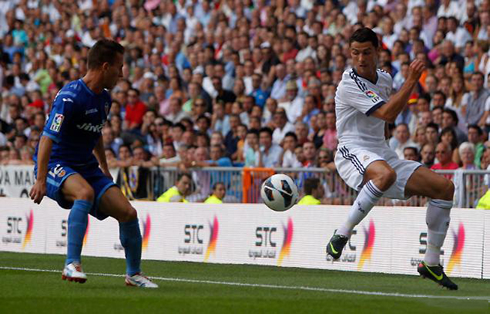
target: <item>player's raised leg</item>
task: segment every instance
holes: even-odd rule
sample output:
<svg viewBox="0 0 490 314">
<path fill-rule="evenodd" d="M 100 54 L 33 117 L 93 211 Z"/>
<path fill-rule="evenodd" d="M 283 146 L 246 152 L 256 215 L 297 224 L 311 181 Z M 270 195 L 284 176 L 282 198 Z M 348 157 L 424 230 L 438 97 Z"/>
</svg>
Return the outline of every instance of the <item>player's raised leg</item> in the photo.
<svg viewBox="0 0 490 314">
<path fill-rule="evenodd" d="M 431 279 L 440 285 L 451 290 L 457 290 L 458 286 L 449 279 L 444 272 L 443 268 L 440 264 L 440 252 L 446 236 L 450 221 L 450 212 L 453 204 L 454 184 L 449 180 L 424 167 L 419 167 L 413 174 L 408 181 L 405 190 L 406 196 L 411 196 L 416 195 L 428 197 L 430 198 L 426 214 L 426 221 L 428 228 L 428 243 L 424 261 L 419 264 L 418 271 L 422 277 Z"/>
<path fill-rule="evenodd" d="M 386 161 L 379 160 L 373 162 L 368 166 L 364 175 L 364 182 L 365 182 L 349 212 L 348 218 L 332 237 L 326 248 L 328 254 L 332 256 L 335 260 L 341 257 L 342 251 L 346 244 L 355 226 L 357 225 L 365 218 L 376 203 L 383 195 L 384 191 L 390 188 L 392 184 L 396 181 L 396 172 L 390 167 Z"/>
<path fill-rule="evenodd" d="M 141 262 L 142 240 L 137 213 L 118 187 L 113 186 L 106 190 L 101 199 L 99 205 L 99 211 L 114 218 L 119 222 L 120 232 L 120 241 L 125 250 L 126 264 L 126 284 L 130 286 L 136 286 L 148 288 L 157 288 L 158 286 L 146 277 L 142 275 L 140 266 Z"/>
<path fill-rule="evenodd" d="M 62 279 L 72 281 L 83 283 L 88 279 L 81 269 L 81 254 L 84 236 L 86 231 L 88 220 L 88 215 L 93 205 L 94 197 L 94 192 L 92 188 L 82 176 L 78 174 L 73 174 L 66 178 L 62 185 L 61 191 L 65 200 L 73 203 L 68 219 L 68 233 L 67 256 L 65 263 L 65 267 L 62 274 Z"/>
</svg>

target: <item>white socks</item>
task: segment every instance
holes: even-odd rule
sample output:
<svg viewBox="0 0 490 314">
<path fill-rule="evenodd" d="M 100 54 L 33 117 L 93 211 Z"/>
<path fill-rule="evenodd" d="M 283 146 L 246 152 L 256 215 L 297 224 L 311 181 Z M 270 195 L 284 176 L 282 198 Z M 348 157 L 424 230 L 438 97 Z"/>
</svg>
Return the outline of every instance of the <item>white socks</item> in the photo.
<svg viewBox="0 0 490 314">
<path fill-rule="evenodd" d="M 344 235 L 345 236 L 350 237 L 351 233 L 355 226 L 361 222 L 365 218 L 376 203 L 383 195 L 383 192 L 379 189 L 373 184 L 372 179 L 363 186 L 350 210 L 348 219 L 341 228 L 338 229 L 336 234 Z"/>
<path fill-rule="evenodd" d="M 453 201 L 432 199 L 429 203 L 426 214 L 426 221 L 428 228 L 428 243 L 425 255 L 424 260 L 429 266 L 440 265 L 440 252 L 446 236 L 450 220 L 450 213 L 453 203 Z"/>
</svg>

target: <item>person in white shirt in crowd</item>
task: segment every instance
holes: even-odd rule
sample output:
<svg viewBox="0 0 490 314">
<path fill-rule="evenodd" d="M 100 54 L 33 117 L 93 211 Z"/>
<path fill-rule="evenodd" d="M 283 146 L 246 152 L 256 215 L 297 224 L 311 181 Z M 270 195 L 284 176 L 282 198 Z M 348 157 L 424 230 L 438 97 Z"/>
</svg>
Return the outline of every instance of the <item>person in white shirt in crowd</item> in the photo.
<svg viewBox="0 0 490 314">
<path fill-rule="evenodd" d="M 286 133 L 290 132 L 294 132 L 295 128 L 293 124 L 288 121 L 286 113 L 284 109 L 285 108 L 278 108 L 274 114 L 273 116 L 273 120 L 275 127 L 275 128 L 273 132 L 273 142 L 276 144 L 281 145 L 281 143 L 284 138 Z"/>
<path fill-rule="evenodd" d="M 169 114 L 165 116 L 165 118 L 175 124 L 176 123 L 180 122 L 182 119 L 190 117 L 190 114 L 184 111 L 183 112 L 182 105 L 183 107 L 182 99 L 179 97 L 172 97 L 170 100 L 169 108 L 170 110 Z"/>
<path fill-rule="evenodd" d="M 480 26 L 478 30 L 477 37 L 478 40 L 481 40 L 488 41 L 489 37 L 488 28 L 489 25 L 490 27 L 490 12 L 487 11 L 489 10 L 480 10 L 479 14 Z"/>
<path fill-rule="evenodd" d="M 410 64 L 408 62 L 401 64 L 401 70 L 398 72 L 397 73 L 393 79 L 393 87 L 395 90 L 399 90 L 403 85 L 408 74 Z"/>
<path fill-rule="evenodd" d="M 265 105 L 264 111 L 263 111 L 261 123 L 265 126 L 273 127 L 273 122 L 272 118 L 278 107 L 278 103 L 275 99 L 269 98 L 268 98 Z"/>
<path fill-rule="evenodd" d="M 279 64 L 274 67 L 275 71 L 275 79 L 272 84 L 271 94 L 270 97 L 277 100 L 280 99 L 284 98 L 286 94 L 286 86 L 287 82 L 289 79 L 286 72 L 285 66 L 283 64 Z"/>
<path fill-rule="evenodd" d="M 286 111 L 287 116 L 289 121 L 294 122 L 300 117 L 302 112 L 304 100 L 298 93 L 298 88 L 297 84 L 295 80 L 289 80 L 286 85 L 286 97 L 280 100 L 278 106 L 284 108 Z"/>
<path fill-rule="evenodd" d="M 298 144 L 297 135 L 293 132 L 288 132 L 285 136 L 283 142 L 283 151 L 280 157 L 280 166 L 286 168 L 301 168 L 302 166 L 301 162 L 299 162 L 295 153 L 295 149 Z"/>
<path fill-rule="evenodd" d="M 390 140 L 390 148 L 394 149 L 400 159 L 404 159 L 404 155 L 403 151 L 405 147 L 414 147 L 418 148 L 418 145 L 410 139 L 410 134 L 409 130 L 408 125 L 404 123 L 401 123 L 396 126 L 395 132 L 395 136 Z"/>
<path fill-rule="evenodd" d="M 385 16 L 382 20 L 383 43 L 384 43 L 390 51 L 391 49 L 392 51 L 394 42 L 398 39 L 398 35 L 394 32 L 394 23 L 393 19 L 389 16 Z"/>
<path fill-rule="evenodd" d="M 441 4 L 438 10 L 437 15 L 439 17 L 449 17 L 453 16 L 455 17 L 459 16 L 461 9 L 459 6 L 458 1 L 446 0 L 441 0 Z"/>
<path fill-rule="evenodd" d="M 451 40 L 454 44 L 457 51 L 461 54 L 464 47 L 467 42 L 472 40 L 472 36 L 464 27 L 460 26 L 457 18 L 451 15 L 447 20 L 447 28 L 446 39 Z"/>
<path fill-rule="evenodd" d="M 273 143 L 272 136 L 273 133 L 271 129 L 267 127 L 263 127 L 259 132 L 260 155 L 259 162 L 259 167 L 273 168 L 278 166 L 280 154 L 281 154 L 283 149 L 277 144 Z"/>
<path fill-rule="evenodd" d="M 490 95 L 490 91 L 484 88 L 484 77 L 483 73 L 479 72 L 474 72 L 471 76 L 470 82 L 473 87 L 472 90 L 464 95 L 462 101 L 461 105 L 465 108 L 466 114 L 465 120 L 468 125 L 473 124 L 480 124 L 480 120 L 482 119 L 484 113 L 485 105 L 487 99 Z"/>
<path fill-rule="evenodd" d="M 298 62 L 303 62 L 306 58 L 311 57 L 316 58 L 316 51 L 311 47 L 310 47 L 308 42 L 309 36 L 306 32 L 300 32 L 297 37 L 298 44 L 300 49 L 297 54 L 295 60 Z"/>
</svg>

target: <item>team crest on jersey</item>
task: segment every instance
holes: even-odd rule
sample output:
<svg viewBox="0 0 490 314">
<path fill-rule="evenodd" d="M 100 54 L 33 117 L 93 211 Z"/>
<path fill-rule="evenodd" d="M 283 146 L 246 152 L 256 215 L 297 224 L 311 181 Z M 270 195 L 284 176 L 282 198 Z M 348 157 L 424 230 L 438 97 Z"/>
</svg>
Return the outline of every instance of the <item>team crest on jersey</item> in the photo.
<svg viewBox="0 0 490 314">
<path fill-rule="evenodd" d="M 56 113 L 58 114 L 55 114 L 54 118 L 50 127 L 50 131 L 51 130 L 55 132 L 59 132 L 63 121 L 64 120 L 64 116 L 62 114 Z"/>
<path fill-rule="evenodd" d="M 380 96 L 379 96 L 374 92 L 370 90 L 366 90 L 365 93 L 374 103 L 376 103 L 380 100 L 381 100 Z"/>
</svg>

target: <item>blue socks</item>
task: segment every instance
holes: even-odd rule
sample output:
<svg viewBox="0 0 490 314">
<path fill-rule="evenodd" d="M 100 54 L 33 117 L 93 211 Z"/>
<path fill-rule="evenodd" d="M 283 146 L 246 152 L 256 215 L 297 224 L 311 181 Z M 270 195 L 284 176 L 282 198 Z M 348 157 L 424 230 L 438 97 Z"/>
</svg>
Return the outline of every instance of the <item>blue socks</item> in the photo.
<svg viewBox="0 0 490 314">
<path fill-rule="evenodd" d="M 126 263 L 127 267 L 126 272 L 129 276 L 131 276 L 137 273 L 141 272 L 140 266 L 141 262 L 142 242 L 142 238 L 139 226 L 139 222 L 137 218 L 135 220 L 127 222 L 119 222 L 120 230 L 120 239 L 121 243 L 125 250 Z"/>
<path fill-rule="evenodd" d="M 69 215 L 68 220 L 68 235 L 67 258 L 65 264 L 67 265 L 73 262 L 81 262 L 81 252 L 88 221 L 88 214 L 93 206 L 92 202 L 85 200 L 75 200 L 72 208 Z"/>
<path fill-rule="evenodd" d="M 88 215 L 94 203 L 84 200 L 75 200 L 68 218 L 68 245 L 67 256 L 65 264 L 67 265 L 73 262 L 81 262 L 81 252 L 88 221 Z M 127 222 L 119 223 L 120 231 L 120 241 L 125 250 L 126 261 L 127 267 L 126 272 L 130 276 L 140 272 L 141 255 L 142 249 L 142 238 L 139 226 L 139 221 L 137 219 Z"/>
</svg>

